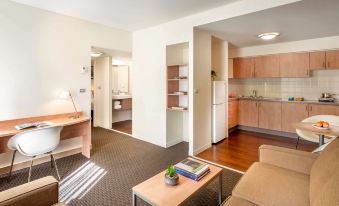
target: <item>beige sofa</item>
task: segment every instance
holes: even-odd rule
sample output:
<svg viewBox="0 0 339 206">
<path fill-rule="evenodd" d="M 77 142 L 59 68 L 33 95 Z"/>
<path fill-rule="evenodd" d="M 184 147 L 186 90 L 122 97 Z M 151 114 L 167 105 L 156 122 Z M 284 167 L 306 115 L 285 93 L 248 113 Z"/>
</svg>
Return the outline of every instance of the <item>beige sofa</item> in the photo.
<svg viewBox="0 0 339 206">
<path fill-rule="evenodd" d="M 58 203 L 58 193 L 59 195 L 58 188 L 59 190 L 58 181 L 53 177 L 49 176 L 18 186 L 2 192 L 0 192 L 0 206 L 49 206 L 53 205 L 58 206 L 67 206 L 62 203 Z"/>
<path fill-rule="evenodd" d="M 224 202 L 223 206 L 252 206 L 256 205 L 271 206 L 339 206 L 339 138 L 330 143 L 320 155 L 301 151 L 273 146 L 262 145 L 259 150 L 260 158 L 259 162 L 254 163 L 243 176 L 234 189 L 231 196 Z"/>
</svg>

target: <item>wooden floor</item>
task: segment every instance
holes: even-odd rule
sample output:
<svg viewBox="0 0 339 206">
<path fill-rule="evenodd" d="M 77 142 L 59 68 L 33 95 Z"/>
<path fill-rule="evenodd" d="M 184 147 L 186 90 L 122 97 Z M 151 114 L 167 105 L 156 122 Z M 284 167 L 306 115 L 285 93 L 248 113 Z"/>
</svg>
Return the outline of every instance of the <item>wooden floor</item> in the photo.
<svg viewBox="0 0 339 206">
<path fill-rule="evenodd" d="M 112 124 L 112 129 L 123 132 L 128 134 L 132 134 L 132 122 L 131 120 L 127 120 L 125 121 L 117 122 Z"/>
<path fill-rule="evenodd" d="M 295 139 L 264 134 L 252 132 L 236 130 L 232 132 L 228 138 L 214 145 L 208 149 L 198 154 L 197 157 L 238 170 L 245 172 L 250 166 L 250 165 L 258 160 L 259 157 L 258 152 L 259 145 L 266 144 L 285 147 L 290 148 L 295 148 L 296 143 Z M 306 141 L 300 140 L 299 143 L 298 150 L 309 151 L 314 150 L 317 146 L 317 144 Z"/>
</svg>

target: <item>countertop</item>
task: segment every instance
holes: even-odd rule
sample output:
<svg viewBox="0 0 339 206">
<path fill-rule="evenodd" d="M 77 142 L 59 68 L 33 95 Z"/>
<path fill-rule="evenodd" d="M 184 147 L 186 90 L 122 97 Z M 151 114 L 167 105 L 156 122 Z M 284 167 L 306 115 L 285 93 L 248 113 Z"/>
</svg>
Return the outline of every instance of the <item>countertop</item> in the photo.
<svg viewBox="0 0 339 206">
<path fill-rule="evenodd" d="M 296 101 L 289 101 L 285 99 L 277 98 L 254 98 L 240 97 L 238 98 L 229 98 L 229 101 L 242 100 L 260 101 L 267 101 L 276 102 L 289 103 L 293 103 L 310 104 L 315 104 L 330 105 L 339 106 L 339 101 L 331 102 L 320 102 L 316 100 L 312 100 Z"/>
</svg>

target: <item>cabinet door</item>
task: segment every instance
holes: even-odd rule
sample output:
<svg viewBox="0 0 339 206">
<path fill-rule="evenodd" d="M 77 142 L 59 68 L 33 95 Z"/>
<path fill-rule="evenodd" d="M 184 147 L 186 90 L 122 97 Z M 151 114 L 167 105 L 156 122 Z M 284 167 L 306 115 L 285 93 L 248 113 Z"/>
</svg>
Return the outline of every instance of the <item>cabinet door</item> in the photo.
<svg viewBox="0 0 339 206">
<path fill-rule="evenodd" d="M 245 126 L 258 127 L 258 105 L 257 101 L 245 100 L 240 100 L 239 103 L 239 124 Z"/>
<path fill-rule="evenodd" d="M 293 123 L 300 122 L 308 117 L 308 104 L 296 103 L 282 103 L 282 131 L 286 132 L 290 132 L 294 133 L 296 132 L 294 127 L 292 125 Z"/>
<path fill-rule="evenodd" d="M 281 123 L 282 107 L 282 103 L 278 102 L 266 102 L 262 101 L 264 102 L 259 102 L 259 128 L 274 130 L 276 130 L 280 131 L 281 129 Z"/>
<path fill-rule="evenodd" d="M 318 51 L 314 52 L 310 52 L 310 70 L 321 70 L 326 68 L 325 51 Z"/>
<path fill-rule="evenodd" d="M 238 125 L 238 101 L 231 101 L 229 102 L 228 103 L 228 127 L 229 129 L 234 127 Z"/>
<path fill-rule="evenodd" d="M 308 77 L 309 75 L 309 70 L 310 66 L 309 57 L 310 57 L 308 52 L 304 53 L 292 53 L 280 54 L 279 58 L 280 66 L 280 76 L 283 77 Z"/>
<path fill-rule="evenodd" d="M 326 65 L 326 69 L 339 69 L 339 50 L 335 50 L 331 51 L 326 51 L 326 60 L 327 64 Z"/>
<path fill-rule="evenodd" d="M 269 55 L 265 56 L 261 56 L 255 57 L 255 77 L 279 77 L 280 72 L 279 71 L 279 55 Z"/>
<path fill-rule="evenodd" d="M 254 75 L 254 58 L 252 57 L 247 57 L 245 58 L 235 58 L 233 61 L 233 77 L 236 78 L 252 78 Z"/>
<path fill-rule="evenodd" d="M 309 104 L 309 116 L 322 115 L 336 115 L 337 110 L 336 106 L 332 105 L 328 105 L 314 104 Z"/>
</svg>

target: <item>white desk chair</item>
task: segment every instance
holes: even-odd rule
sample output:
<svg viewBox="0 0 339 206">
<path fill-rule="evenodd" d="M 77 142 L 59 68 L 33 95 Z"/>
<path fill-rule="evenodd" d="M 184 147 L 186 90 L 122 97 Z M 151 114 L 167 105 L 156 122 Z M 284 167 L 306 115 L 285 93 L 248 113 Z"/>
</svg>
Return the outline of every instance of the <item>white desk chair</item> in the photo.
<svg viewBox="0 0 339 206">
<path fill-rule="evenodd" d="M 332 125 L 339 126 L 339 116 L 331 115 L 315 115 L 317 116 L 312 116 L 305 119 L 301 122 L 314 123 L 315 123 L 319 121 L 324 121 L 329 122 L 330 126 Z M 319 143 L 319 135 L 314 134 L 314 133 L 297 129 L 296 128 L 296 132 L 298 136 L 297 145 L 296 143 L 296 148 L 298 147 L 299 139 L 302 138 L 309 141 Z M 325 139 L 325 143 L 329 142 L 332 139 Z M 334 138 L 336 138 L 337 137 L 331 136 L 329 137 Z"/>
<path fill-rule="evenodd" d="M 60 134 L 63 127 L 50 127 L 46 128 L 42 128 L 31 130 L 24 132 L 18 134 L 12 137 L 8 142 L 8 148 L 14 151 L 11 164 L 10 170 L 8 176 L 8 180 L 10 180 L 14 161 L 16 152 L 19 151 L 22 155 L 32 157 L 29 171 L 28 182 L 30 182 L 32 166 L 33 166 L 33 161 L 36 156 L 46 154 L 50 154 L 52 169 L 54 164 L 59 181 L 60 179 L 58 169 L 54 158 L 52 153 L 54 149 L 56 149 L 59 144 L 60 140 Z"/>
</svg>

